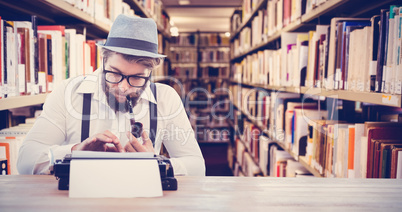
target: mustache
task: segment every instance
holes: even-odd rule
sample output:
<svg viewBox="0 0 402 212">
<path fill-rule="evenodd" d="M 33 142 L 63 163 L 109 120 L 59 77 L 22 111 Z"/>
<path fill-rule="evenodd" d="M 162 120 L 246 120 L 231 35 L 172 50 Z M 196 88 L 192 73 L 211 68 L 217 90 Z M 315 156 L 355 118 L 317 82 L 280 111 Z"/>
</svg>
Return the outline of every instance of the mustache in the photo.
<svg viewBox="0 0 402 212">
<path fill-rule="evenodd" d="M 133 92 L 122 92 L 117 88 L 109 87 L 105 81 L 103 77 L 102 80 L 102 89 L 104 92 L 106 96 L 108 105 L 116 112 L 118 111 L 123 112 L 129 112 L 130 107 L 128 103 L 128 101 L 120 102 L 116 99 L 116 95 L 122 96 L 129 97 L 132 107 L 136 106 L 141 95 L 144 91 L 146 89 L 147 83 L 139 89 L 137 89 Z"/>
</svg>

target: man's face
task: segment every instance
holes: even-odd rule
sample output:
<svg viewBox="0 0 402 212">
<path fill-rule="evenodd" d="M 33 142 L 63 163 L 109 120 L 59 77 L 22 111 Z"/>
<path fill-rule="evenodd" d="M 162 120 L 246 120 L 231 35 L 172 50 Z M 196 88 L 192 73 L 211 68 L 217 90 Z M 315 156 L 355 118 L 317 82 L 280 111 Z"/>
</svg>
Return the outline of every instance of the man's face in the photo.
<svg viewBox="0 0 402 212">
<path fill-rule="evenodd" d="M 103 76 L 102 81 L 106 84 L 102 87 L 106 95 L 109 106 L 116 111 L 126 112 L 128 111 L 127 96 L 129 96 L 132 102 L 132 104 L 134 107 L 140 96 L 145 89 L 148 78 L 150 74 L 150 69 L 143 65 L 135 62 L 130 62 L 126 60 L 119 54 L 112 54 L 104 65 Z M 127 76 L 133 76 L 130 78 L 131 86 L 128 81 L 127 78 L 123 78 L 119 83 L 114 83 L 118 81 L 123 77 L 120 75 Z"/>
</svg>

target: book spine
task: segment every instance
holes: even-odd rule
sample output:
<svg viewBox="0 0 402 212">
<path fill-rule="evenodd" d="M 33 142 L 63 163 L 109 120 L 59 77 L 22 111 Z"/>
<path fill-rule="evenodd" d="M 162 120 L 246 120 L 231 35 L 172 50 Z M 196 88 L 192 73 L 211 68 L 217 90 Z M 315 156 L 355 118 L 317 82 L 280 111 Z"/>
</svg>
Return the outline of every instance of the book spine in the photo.
<svg viewBox="0 0 402 212">
<path fill-rule="evenodd" d="M 34 92 L 34 94 L 38 94 L 39 92 L 39 54 L 38 56 L 39 50 L 38 34 L 37 25 L 37 16 L 32 16 L 31 18 L 33 34 L 33 45 L 34 49 L 33 53 L 34 57 L 33 56 L 34 62 L 34 78 L 32 83 L 34 83 L 34 84 L 32 92 Z"/>
</svg>

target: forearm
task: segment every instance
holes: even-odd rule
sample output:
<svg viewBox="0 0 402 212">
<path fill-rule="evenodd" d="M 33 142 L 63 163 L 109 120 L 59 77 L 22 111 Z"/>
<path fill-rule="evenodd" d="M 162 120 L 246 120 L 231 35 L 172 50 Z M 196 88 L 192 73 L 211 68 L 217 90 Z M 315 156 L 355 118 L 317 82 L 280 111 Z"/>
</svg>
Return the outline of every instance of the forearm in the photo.
<svg viewBox="0 0 402 212">
<path fill-rule="evenodd" d="M 65 136 L 61 129 L 60 129 L 53 124 L 46 118 L 40 117 L 36 122 L 30 131 L 27 135 L 20 149 L 17 163 L 17 167 L 20 174 L 49 174 L 49 165 L 57 159 L 62 159 L 66 154 L 71 153 L 71 149 L 72 145 L 62 145 L 65 140 Z"/>
<path fill-rule="evenodd" d="M 206 172 L 205 166 L 205 162 L 203 158 L 204 157 L 196 156 L 185 156 L 187 157 L 173 158 L 170 159 L 174 170 L 175 175 L 197 176 L 205 176 L 205 170 Z"/>
<path fill-rule="evenodd" d="M 56 146 L 58 145 L 50 146 L 37 142 L 30 141 L 26 141 L 22 147 L 20 148 L 18 160 L 17 164 L 18 170 L 20 174 L 50 174 L 49 167 L 56 159 L 62 159 L 66 154 L 71 153 L 71 149 L 72 145 Z"/>
</svg>

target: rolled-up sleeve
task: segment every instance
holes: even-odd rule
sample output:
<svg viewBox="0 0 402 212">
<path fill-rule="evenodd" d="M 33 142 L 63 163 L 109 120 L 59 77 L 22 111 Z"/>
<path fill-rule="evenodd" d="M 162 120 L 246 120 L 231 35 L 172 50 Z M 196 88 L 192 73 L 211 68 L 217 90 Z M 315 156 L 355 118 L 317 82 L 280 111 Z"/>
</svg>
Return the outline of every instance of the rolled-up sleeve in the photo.
<svg viewBox="0 0 402 212">
<path fill-rule="evenodd" d="M 65 118 L 64 91 L 64 86 L 61 86 L 48 95 L 48 96 L 44 105 L 42 114 L 36 121 L 24 140 L 20 149 L 17 163 L 17 167 L 20 174 L 49 174 L 49 165 L 57 159 L 62 159 L 66 154 L 71 153 L 71 149 L 72 145 L 63 145 L 66 139 L 65 124 L 66 123 Z"/>
</svg>

